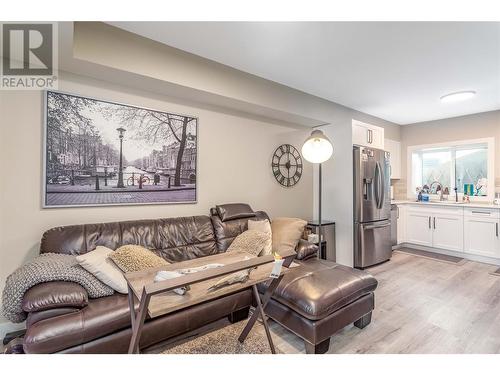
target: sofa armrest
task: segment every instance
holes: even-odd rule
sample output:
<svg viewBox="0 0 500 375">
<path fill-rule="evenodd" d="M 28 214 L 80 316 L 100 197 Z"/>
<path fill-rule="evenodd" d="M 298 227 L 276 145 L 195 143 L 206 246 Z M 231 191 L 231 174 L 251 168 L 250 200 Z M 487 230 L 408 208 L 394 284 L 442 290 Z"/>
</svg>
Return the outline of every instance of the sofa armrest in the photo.
<svg viewBox="0 0 500 375">
<path fill-rule="evenodd" d="M 47 310 L 55 308 L 67 307 L 82 308 L 88 304 L 88 295 L 85 289 L 80 285 L 74 282 L 58 281 L 52 281 L 35 285 L 26 292 L 23 298 L 22 307 L 25 312 L 34 312 Z"/>
<path fill-rule="evenodd" d="M 300 239 L 298 244 L 296 248 L 297 256 L 296 258 L 299 260 L 304 260 L 317 257 L 317 254 L 319 249 L 317 245 L 313 243 L 307 241 L 303 239 Z"/>
</svg>

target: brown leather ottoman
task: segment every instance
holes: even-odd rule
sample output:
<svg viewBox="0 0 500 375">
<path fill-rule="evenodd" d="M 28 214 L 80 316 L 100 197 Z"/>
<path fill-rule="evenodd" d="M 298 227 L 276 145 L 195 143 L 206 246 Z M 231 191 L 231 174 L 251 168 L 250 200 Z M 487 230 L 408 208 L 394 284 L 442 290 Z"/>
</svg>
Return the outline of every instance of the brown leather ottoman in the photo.
<svg viewBox="0 0 500 375">
<path fill-rule="evenodd" d="M 359 328 L 363 328 L 371 322 L 371 313 L 374 307 L 374 292 L 378 283 L 376 279 L 368 273 L 337 264 L 333 262 L 319 259 L 312 259 L 305 262 L 301 262 L 300 266 L 285 274 L 282 280 L 265 309 L 267 315 L 278 323 L 294 333 L 304 339 L 307 353 L 324 353 L 328 351 L 330 338 L 335 332 L 352 323 Z M 265 290 L 265 286 L 260 286 L 261 293 Z"/>
</svg>

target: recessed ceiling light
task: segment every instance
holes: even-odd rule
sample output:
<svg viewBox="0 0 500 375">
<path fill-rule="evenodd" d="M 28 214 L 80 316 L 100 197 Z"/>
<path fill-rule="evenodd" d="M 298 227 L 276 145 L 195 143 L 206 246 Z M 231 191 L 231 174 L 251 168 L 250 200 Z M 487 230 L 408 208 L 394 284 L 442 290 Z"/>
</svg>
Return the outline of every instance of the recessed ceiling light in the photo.
<svg viewBox="0 0 500 375">
<path fill-rule="evenodd" d="M 475 96 L 477 92 L 473 91 L 460 91 L 462 92 L 458 92 L 447 94 L 445 95 L 440 98 L 441 102 L 445 103 L 452 102 L 460 101 L 469 99 Z"/>
</svg>

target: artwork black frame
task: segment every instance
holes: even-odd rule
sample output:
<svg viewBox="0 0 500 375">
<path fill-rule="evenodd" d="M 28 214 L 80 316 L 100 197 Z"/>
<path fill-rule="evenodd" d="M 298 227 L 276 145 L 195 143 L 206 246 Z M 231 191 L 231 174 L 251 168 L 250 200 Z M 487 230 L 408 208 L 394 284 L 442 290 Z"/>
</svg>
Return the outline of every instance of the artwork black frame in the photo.
<svg viewBox="0 0 500 375">
<path fill-rule="evenodd" d="M 196 203 L 197 202 L 198 182 L 198 117 L 142 107 L 48 89 L 44 94 L 44 117 L 42 189 L 42 207 L 47 208 Z"/>
</svg>

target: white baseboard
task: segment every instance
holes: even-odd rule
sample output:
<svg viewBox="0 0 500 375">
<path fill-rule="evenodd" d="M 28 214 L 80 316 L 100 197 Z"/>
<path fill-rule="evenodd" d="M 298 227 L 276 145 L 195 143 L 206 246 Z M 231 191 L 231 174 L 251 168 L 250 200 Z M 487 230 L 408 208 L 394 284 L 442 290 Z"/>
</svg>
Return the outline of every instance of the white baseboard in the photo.
<svg viewBox="0 0 500 375">
<path fill-rule="evenodd" d="M 495 265 L 500 265 L 500 259 L 491 258 L 478 255 L 471 254 L 449 250 L 442 249 L 425 246 L 408 243 L 404 243 L 393 246 L 393 250 L 399 249 L 404 247 L 414 249 L 427 251 L 446 255 L 458 257 L 477 262 Z"/>
<path fill-rule="evenodd" d="M 25 324 L 24 322 L 20 323 L 14 323 L 7 321 L 0 321 L 0 338 L 2 341 L 4 337 L 7 333 L 17 331 L 25 328 Z"/>
</svg>

